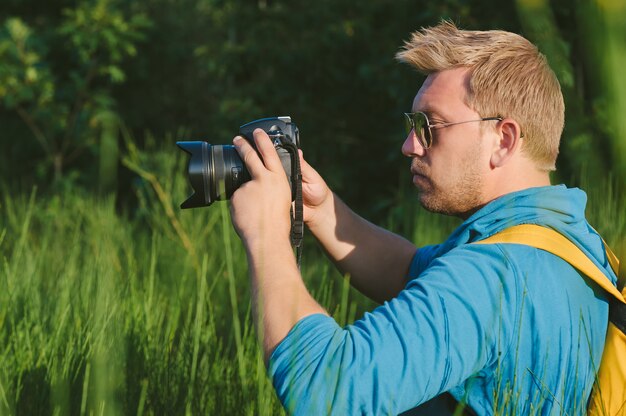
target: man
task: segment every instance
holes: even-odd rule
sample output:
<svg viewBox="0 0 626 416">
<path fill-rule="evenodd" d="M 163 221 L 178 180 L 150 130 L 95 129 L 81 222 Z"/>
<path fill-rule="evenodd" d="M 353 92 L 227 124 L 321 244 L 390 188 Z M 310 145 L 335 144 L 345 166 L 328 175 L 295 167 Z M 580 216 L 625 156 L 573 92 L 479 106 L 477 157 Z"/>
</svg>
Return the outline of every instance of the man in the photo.
<svg viewBox="0 0 626 416">
<path fill-rule="evenodd" d="M 442 244 L 421 248 L 356 216 L 328 187 L 312 167 L 302 160 L 305 223 L 339 268 L 350 275 L 355 287 L 382 305 L 353 324 L 341 329 L 305 289 L 290 247 L 290 192 L 283 168 L 266 134 L 258 129 L 253 135 L 259 154 L 244 140 L 236 137 L 234 142 L 253 179 L 235 192 L 231 200 L 232 221 L 247 250 L 258 331 L 277 394 L 290 414 L 399 414 L 447 393 L 477 414 L 581 414 L 585 409 L 603 348 L 609 310 L 603 291 L 562 259 L 538 249 L 516 244 L 471 244 L 516 224 L 537 224 L 552 228 L 570 239 L 613 279 L 600 238 L 584 219 L 586 196 L 581 190 L 550 185 L 549 172 L 554 169 L 564 117 L 564 105 L 558 81 L 537 49 L 523 37 L 503 31 L 463 31 L 446 22 L 415 33 L 397 57 L 428 76 L 414 98 L 412 112 L 406 115 L 409 131 L 401 151 L 412 160 L 411 173 L 422 205 L 428 210 L 464 218 L 464 223 Z M 436 415 L 443 410 L 430 407 Z"/>
</svg>

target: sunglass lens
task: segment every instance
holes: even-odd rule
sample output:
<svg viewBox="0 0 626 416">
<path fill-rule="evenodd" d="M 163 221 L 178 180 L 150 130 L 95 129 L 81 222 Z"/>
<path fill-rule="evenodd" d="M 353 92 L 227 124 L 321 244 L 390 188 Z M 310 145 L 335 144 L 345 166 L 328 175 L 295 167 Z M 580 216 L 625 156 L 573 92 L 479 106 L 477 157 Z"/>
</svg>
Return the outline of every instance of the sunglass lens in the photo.
<svg viewBox="0 0 626 416">
<path fill-rule="evenodd" d="M 414 113 L 405 113 L 405 126 L 407 134 L 410 134 L 411 130 L 414 130 L 417 138 L 422 146 L 426 149 L 430 147 L 431 143 L 430 129 L 428 127 L 428 120 L 425 114 L 420 112 Z"/>
<path fill-rule="evenodd" d="M 404 118 L 406 133 L 407 135 L 410 134 L 411 130 L 413 129 L 414 125 L 412 117 L 412 114 L 408 113 L 404 113 Z"/>
<path fill-rule="evenodd" d="M 417 112 L 412 114 L 413 129 L 415 129 L 415 133 L 422 146 L 425 148 L 430 148 L 431 142 L 430 131 L 428 127 L 428 120 L 425 114 L 421 112 Z"/>
<path fill-rule="evenodd" d="M 415 113 L 415 116 L 413 118 L 415 125 L 415 133 L 426 150 L 430 147 L 431 140 L 430 137 L 430 130 L 428 127 L 428 118 L 426 118 L 426 114 L 422 113 Z"/>
</svg>

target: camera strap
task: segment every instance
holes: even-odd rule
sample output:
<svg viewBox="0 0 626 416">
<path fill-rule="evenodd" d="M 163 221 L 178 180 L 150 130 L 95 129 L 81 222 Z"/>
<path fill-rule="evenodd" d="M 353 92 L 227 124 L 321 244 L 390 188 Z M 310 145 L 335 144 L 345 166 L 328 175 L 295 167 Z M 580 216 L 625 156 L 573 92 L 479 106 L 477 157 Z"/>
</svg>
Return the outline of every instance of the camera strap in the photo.
<svg viewBox="0 0 626 416">
<path fill-rule="evenodd" d="M 302 184 L 302 176 L 301 174 L 298 155 L 296 154 L 297 165 L 296 182 L 296 188 L 293 211 L 291 227 L 291 244 L 296 250 L 296 256 L 298 268 L 300 269 L 302 252 L 303 236 L 304 227 L 303 216 L 303 207 Z"/>
<path fill-rule="evenodd" d="M 302 249 L 304 229 L 303 212 L 302 176 L 298 148 L 291 141 L 283 139 L 281 145 L 291 154 L 292 166 L 292 173 L 291 177 L 296 180 L 292 180 L 294 188 L 292 194 L 294 203 L 290 210 L 291 218 L 291 229 L 290 236 L 291 244 L 296 250 L 296 255 L 297 265 L 300 270 L 301 265 Z"/>
</svg>

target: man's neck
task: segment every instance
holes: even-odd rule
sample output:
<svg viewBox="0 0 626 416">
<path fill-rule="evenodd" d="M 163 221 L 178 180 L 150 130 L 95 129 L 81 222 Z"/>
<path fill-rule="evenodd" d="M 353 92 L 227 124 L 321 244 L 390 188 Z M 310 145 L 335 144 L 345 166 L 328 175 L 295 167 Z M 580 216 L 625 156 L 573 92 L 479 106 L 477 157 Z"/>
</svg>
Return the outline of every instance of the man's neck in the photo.
<svg viewBox="0 0 626 416">
<path fill-rule="evenodd" d="M 524 174 L 508 175 L 501 174 L 496 177 L 492 177 L 490 181 L 486 181 L 483 191 L 482 203 L 474 207 L 471 210 L 458 215 L 464 220 L 468 218 L 474 213 L 491 202 L 505 195 L 531 188 L 547 186 L 551 185 L 550 177 L 548 171 L 539 171 L 535 169 L 528 169 Z"/>
</svg>

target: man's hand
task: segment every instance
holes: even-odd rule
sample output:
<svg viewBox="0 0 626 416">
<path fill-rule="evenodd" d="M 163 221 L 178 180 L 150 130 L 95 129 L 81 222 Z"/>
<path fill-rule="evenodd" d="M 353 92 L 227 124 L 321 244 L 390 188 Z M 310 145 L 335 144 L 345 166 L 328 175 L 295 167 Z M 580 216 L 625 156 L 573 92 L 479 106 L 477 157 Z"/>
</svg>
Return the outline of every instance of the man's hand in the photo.
<svg viewBox="0 0 626 416">
<path fill-rule="evenodd" d="M 304 160 L 302 151 L 299 150 L 302 178 L 304 220 L 307 225 L 311 226 L 321 217 L 325 215 L 332 215 L 333 208 L 332 193 L 323 178 Z"/>
<path fill-rule="evenodd" d="M 244 138 L 235 138 L 233 143 L 251 175 L 251 179 L 234 192 L 231 198 L 231 214 L 233 223 L 246 248 L 249 272 L 251 281 L 255 320 L 266 360 L 274 349 L 300 319 L 315 313 L 327 314 L 310 295 L 302 281 L 289 239 L 291 224 L 290 215 L 291 193 L 287 178 L 277 153 L 267 134 L 262 129 L 256 129 L 253 134 L 258 153 Z"/>
<path fill-rule="evenodd" d="M 287 178 L 279 157 L 268 135 L 261 129 L 256 129 L 253 133 L 254 141 L 259 153 L 258 154 L 248 141 L 240 137 L 236 137 L 233 142 L 241 158 L 246 165 L 252 179 L 245 183 L 236 190 L 231 198 L 231 215 L 235 229 L 247 248 L 257 242 L 266 243 L 271 239 L 284 239 L 288 242 L 291 224 L 290 219 L 291 193 Z"/>
</svg>

